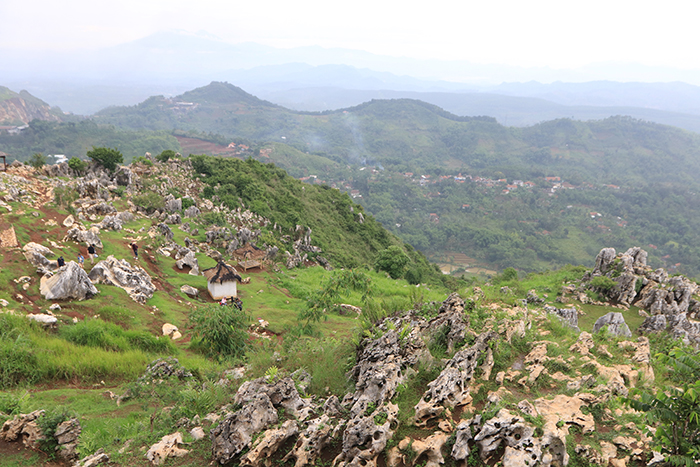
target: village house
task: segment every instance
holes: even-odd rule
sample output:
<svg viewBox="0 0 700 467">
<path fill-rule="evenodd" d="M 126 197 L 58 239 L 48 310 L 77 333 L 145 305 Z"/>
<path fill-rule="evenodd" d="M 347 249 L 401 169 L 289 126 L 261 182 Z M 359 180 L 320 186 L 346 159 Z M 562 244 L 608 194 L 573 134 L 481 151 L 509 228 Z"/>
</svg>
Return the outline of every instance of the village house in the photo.
<svg viewBox="0 0 700 467">
<path fill-rule="evenodd" d="M 223 262 L 219 262 L 216 266 L 202 271 L 202 273 L 207 279 L 208 283 L 207 288 L 212 299 L 219 300 L 224 297 L 237 297 L 237 283 L 243 281 L 235 268 Z"/>
</svg>

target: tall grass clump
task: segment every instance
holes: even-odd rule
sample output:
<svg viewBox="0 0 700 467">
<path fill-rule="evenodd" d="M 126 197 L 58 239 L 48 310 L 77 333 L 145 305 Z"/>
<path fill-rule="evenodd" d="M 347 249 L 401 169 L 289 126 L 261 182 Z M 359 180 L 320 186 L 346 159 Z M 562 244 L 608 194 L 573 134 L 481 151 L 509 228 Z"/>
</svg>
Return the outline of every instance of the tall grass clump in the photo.
<svg viewBox="0 0 700 467">
<path fill-rule="evenodd" d="M 23 384 L 31 384 L 36 382 L 41 376 L 38 366 L 38 359 L 32 345 L 29 335 L 32 330 L 31 324 L 25 317 L 6 314 L 0 314 L 0 389 L 6 389 Z"/>
<path fill-rule="evenodd" d="M 173 354 L 174 346 L 166 336 L 154 336 L 148 332 L 132 330 L 125 330 L 115 324 L 97 319 L 87 319 L 72 326 L 65 326 L 60 329 L 59 334 L 62 338 L 76 345 L 98 348 L 109 351 L 122 352 L 133 350 L 139 350 L 149 353 L 160 353 Z"/>
</svg>

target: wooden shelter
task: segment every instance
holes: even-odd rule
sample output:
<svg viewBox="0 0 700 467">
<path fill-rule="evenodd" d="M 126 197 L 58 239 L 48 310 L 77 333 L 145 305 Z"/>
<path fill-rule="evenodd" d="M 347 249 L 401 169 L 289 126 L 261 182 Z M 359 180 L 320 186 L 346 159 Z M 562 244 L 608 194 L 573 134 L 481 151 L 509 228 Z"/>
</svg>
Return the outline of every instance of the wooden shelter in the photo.
<svg viewBox="0 0 700 467">
<path fill-rule="evenodd" d="M 208 281 L 208 291 L 213 300 L 219 300 L 224 297 L 237 297 L 237 282 L 241 282 L 242 278 L 234 267 L 222 262 L 218 262 L 217 266 L 201 271 Z"/>
<path fill-rule="evenodd" d="M 242 268 L 246 272 L 250 269 L 258 267 L 262 269 L 262 264 L 260 261 L 252 260 L 248 260 L 244 261 L 240 261 L 238 262 L 238 266 Z"/>
</svg>

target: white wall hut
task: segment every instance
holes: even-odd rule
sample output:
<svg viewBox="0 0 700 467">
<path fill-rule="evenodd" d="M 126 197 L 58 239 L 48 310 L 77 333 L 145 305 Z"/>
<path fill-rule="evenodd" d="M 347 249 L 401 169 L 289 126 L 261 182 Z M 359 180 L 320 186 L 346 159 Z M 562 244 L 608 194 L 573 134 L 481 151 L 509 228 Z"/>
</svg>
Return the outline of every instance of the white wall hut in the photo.
<svg viewBox="0 0 700 467">
<path fill-rule="evenodd" d="M 234 267 L 220 261 L 215 267 L 201 271 L 208 281 L 208 291 L 213 300 L 219 300 L 223 297 L 237 297 L 237 282 L 240 282 L 242 278 Z"/>
</svg>

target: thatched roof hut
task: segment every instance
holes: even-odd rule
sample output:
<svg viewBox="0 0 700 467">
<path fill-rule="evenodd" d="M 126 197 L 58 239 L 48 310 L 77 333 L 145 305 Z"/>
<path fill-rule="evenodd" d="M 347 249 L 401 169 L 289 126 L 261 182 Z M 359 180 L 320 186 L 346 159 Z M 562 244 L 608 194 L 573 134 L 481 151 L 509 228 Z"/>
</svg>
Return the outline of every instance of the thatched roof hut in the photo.
<svg viewBox="0 0 700 467">
<path fill-rule="evenodd" d="M 234 267 L 220 261 L 216 266 L 202 271 L 202 274 L 208 279 L 208 291 L 213 299 L 218 300 L 224 297 L 237 297 L 237 282 L 241 282 L 242 278 Z"/>
</svg>

